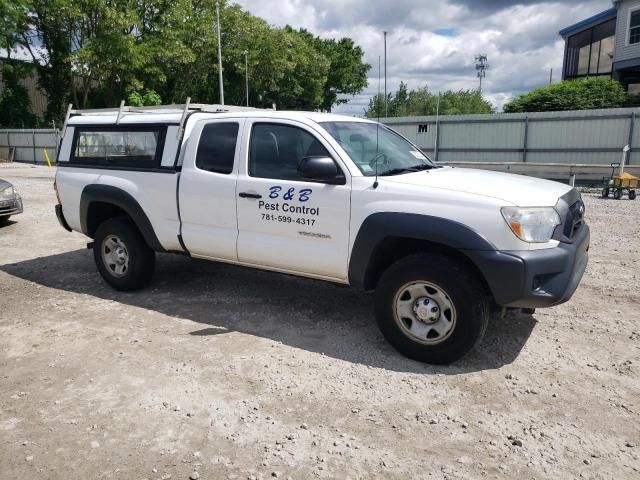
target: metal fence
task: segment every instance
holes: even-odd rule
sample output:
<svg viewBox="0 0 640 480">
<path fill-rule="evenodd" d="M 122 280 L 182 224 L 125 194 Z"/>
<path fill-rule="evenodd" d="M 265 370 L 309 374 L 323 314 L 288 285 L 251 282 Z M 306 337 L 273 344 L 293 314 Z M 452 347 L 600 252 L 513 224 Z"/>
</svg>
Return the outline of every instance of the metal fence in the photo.
<svg viewBox="0 0 640 480">
<path fill-rule="evenodd" d="M 53 164 L 57 156 L 60 133 L 57 129 L 33 129 L 29 130 L 19 129 L 10 129 L 6 130 L 0 130 L 0 159 L 9 159 L 9 151 L 14 148 L 13 161 L 46 164 L 44 152 L 46 150 L 50 160 Z"/>
<path fill-rule="evenodd" d="M 516 163 L 579 164 L 608 165 L 621 160 L 623 147 L 630 144 L 631 150 L 626 162 L 631 165 L 640 165 L 640 108 L 577 111 L 479 115 L 407 117 L 382 119 L 383 122 L 414 142 L 437 161 L 445 163 L 502 162 Z"/>
</svg>

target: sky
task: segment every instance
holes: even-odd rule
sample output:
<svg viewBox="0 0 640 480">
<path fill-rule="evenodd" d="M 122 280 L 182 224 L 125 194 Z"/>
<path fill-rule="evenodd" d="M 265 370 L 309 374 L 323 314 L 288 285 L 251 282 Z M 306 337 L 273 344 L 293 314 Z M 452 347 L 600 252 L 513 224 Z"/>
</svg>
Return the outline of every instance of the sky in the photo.
<svg viewBox="0 0 640 480">
<path fill-rule="evenodd" d="M 295 28 L 303 27 L 322 37 L 331 38 L 350 37 L 364 49 L 366 62 L 370 64 L 369 85 L 362 93 L 350 99 L 348 104 L 337 107 L 334 111 L 354 115 L 361 115 L 378 88 L 378 57 L 383 55 L 383 31 L 387 30 L 387 90 L 392 93 L 403 80 L 410 88 L 427 87 L 434 92 L 478 88 L 474 59 L 477 54 L 487 54 L 490 66 L 483 84 L 483 93 L 499 112 L 506 101 L 521 93 L 548 84 L 551 68 L 554 81 L 560 81 L 564 44 L 558 32 L 563 28 L 612 7 L 611 0 L 518 1 L 492 0 L 280 0 L 276 3 L 263 0 L 233 0 L 246 10 L 277 26 L 291 25 Z"/>
</svg>

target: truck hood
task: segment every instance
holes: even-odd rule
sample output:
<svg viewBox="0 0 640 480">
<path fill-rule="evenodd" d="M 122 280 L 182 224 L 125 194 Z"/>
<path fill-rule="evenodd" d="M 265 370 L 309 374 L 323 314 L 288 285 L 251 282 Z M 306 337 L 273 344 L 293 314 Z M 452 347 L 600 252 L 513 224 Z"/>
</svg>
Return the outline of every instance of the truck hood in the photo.
<svg viewBox="0 0 640 480">
<path fill-rule="evenodd" d="M 557 182 L 520 175 L 497 172 L 485 170 L 449 167 L 443 167 L 430 170 L 393 176 L 381 177 L 387 182 L 450 190 L 496 198 L 517 206 L 555 206 L 561 196 L 571 190 L 570 186 Z"/>
</svg>

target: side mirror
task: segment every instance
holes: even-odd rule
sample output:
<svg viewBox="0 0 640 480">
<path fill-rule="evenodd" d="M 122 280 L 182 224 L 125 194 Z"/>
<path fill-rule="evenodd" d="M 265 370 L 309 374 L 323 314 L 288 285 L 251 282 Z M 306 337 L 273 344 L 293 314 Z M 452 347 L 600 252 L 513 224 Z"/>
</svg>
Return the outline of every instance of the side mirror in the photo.
<svg viewBox="0 0 640 480">
<path fill-rule="evenodd" d="M 338 185 L 346 184 L 346 179 L 332 158 L 328 157 L 305 157 L 300 160 L 298 164 L 298 173 L 305 179 L 312 181 Z"/>
</svg>

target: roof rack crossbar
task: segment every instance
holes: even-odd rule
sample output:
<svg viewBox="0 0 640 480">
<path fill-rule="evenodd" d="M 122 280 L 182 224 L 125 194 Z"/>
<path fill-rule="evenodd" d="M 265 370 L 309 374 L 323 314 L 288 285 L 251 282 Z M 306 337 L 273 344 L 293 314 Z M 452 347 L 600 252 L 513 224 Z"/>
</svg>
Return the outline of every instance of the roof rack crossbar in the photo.
<svg viewBox="0 0 640 480">
<path fill-rule="evenodd" d="M 121 117 L 124 113 L 147 113 L 170 112 L 199 111 L 209 113 L 218 113 L 240 111 L 254 111 L 259 109 L 251 107 L 211 104 L 190 103 L 152 106 L 135 107 L 127 106 L 122 102 L 119 108 L 86 109 L 80 110 L 71 110 L 69 115 L 106 115 L 116 113 Z"/>
<path fill-rule="evenodd" d="M 116 120 L 116 125 L 119 125 L 122 114 L 125 107 L 125 101 L 123 100 L 121 100 L 120 106 L 118 112 L 118 114 Z"/>
<path fill-rule="evenodd" d="M 62 133 L 61 138 L 64 138 L 64 136 L 66 132 L 68 122 L 71 115 L 73 111 L 73 105 L 70 103 L 68 106 L 63 125 Z"/>
<path fill-rule="evenodd" d="M 184 125 L 189 109 L 190 105 L 191 97 L 187 97 L 182 116 L 180 122 L 177 135 L 178 140 L 180 139 L 184 130 Z"/>
</svg>

